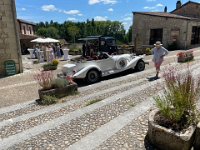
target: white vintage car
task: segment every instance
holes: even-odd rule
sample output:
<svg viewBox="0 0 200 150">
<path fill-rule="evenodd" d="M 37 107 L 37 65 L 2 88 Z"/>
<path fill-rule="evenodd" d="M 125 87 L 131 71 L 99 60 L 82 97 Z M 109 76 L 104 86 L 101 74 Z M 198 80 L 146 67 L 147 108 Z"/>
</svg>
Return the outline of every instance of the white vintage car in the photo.
<svg viewBox="0 0 200 150">
<path fill-rule="evenodd" d="M 77 61 L 71 64 L 69 63 L 63 66 L 62 70 L 64 75 L 68 76 L 72 76 L 75 79 L 84 79 L 89 83 L 91 84 L 92 83 L 98 82 L 101 78 L 109 75 L 118 73 L 130 69 L 135 69 L 138 71 L 143 71 L 145 68 L 145 63 L 143 59 L 145 55 L 138 56 L 134 56 L 133 54 L 111 55 L 108 55 L 108 54 L 104 52 L 99 56 L 97 60 L 92 60 L 88 61 L 84 60 Z"/>
</svg>

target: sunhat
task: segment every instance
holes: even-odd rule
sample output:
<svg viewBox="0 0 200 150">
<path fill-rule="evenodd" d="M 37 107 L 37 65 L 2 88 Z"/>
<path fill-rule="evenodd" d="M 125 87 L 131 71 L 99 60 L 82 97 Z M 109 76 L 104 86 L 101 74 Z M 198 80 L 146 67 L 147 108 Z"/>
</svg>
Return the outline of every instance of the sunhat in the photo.
<svg viewBox="0 0 200 150">
<path fill-rule="evenodd" d="M 159 41 L 158 41 L 153 45 L 156 46 L 162 46 L 163 44 Z"/>
</svg>

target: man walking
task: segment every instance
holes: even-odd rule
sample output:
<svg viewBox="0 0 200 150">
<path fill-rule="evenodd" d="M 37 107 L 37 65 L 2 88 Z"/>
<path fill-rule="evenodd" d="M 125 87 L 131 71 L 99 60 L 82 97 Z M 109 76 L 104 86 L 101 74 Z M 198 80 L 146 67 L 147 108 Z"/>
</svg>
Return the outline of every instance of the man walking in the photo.
<svg viewBox="0 0 200 150">
<path fill-rule="evenodd" d="M 153 57 L 152 62 L 153 60 L 156 70 L 156 74 L 155 79 L 158 79 L 159 77 L 160 67 L 164 59 L 164 55 L 165 57 L 168 53 L 168 50 L 163 47 L 160 41 L 158 41 L 153 45 L 155 46 L 152 50 Z"/>
</svg>

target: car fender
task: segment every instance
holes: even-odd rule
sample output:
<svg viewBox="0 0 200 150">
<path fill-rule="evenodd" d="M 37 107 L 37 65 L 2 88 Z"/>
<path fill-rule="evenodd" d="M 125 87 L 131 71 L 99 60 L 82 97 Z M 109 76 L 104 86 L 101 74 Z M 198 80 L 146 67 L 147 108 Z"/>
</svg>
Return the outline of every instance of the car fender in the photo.
<svg viewBox="0 0 200 150">
<path fill-rule="evenodd" d="M 127 68 L 135 68 L 135 67 L 137 64 L 139 60 L 143 60 L 144 57 L 142 56 L 136 56 L 135 58 L 130 61 L 127 65 Z"/>
<path fill-rule="evenodd" d="M 101 72 L 101 70 L 98 66 L 94 65 L 90 65 L 90 66 L 85 67 L 79 71 L 77 72 L 73 75 L 73 79 L 74 78 L 80 79 L 78 78 L 82 79 L 86 78 L 88 71 L 94 69 L 99 70 L 97 71 Z"/>
</svg>

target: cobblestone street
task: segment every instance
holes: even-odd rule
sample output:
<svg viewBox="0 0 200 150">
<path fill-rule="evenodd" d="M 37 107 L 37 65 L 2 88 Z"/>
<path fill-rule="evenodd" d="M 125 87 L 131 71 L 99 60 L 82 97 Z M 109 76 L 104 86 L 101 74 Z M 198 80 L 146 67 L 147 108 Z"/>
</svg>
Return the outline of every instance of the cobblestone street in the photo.
<svg viewBox="0 0 200 150">
<path fill-rule="evenodd" d="M 24 62 L 25 72 L 22 74 L 0 79 L 0 127 L 0 149 L 19 150 L 43 150 L 45 149 L 56 150 L 64 149 L 75 150 L 141 150 L 148 149 L 153 150 L 154 148 L 147 142 L 146 135 L 148 127 L 148 115 L 150 110 L 155 108 L 153 96 L 163 92 L 163 81 L 162 77 L 158 80 L 149 82 L 147 78 L 155 75 L 155 70 L 151 61 L 152 56 L 148 56 L 144 59 L 150 62 L 145 71 L 139 72 L 130 72 L 106 78 L 96 84 L 90 85 L 83 85 L 78 88 L 79 94 L 63 98 L 62 102 L 49 106 L 40 106 L 35 103 L 35 100 L 38 99 L 38 89 L 40 88 L 34 80 L 32 75 L 42 66 L 38 64 L 34 66 L 28 59 L 24 58 Z M 167 56 L 161 68 L 161 73 L 170 65 L 175 66 L 181 71 L 187 67 L 188 63 L 177 63 L 176 56 L 177 51 L 173 51 Z M 200 75 L 200 48 L 194 50 L 195 61 L 189 63 L 191 71 L 196 75 Z M 55 74 L 60 72 L 62 65 L 66 62 L 61 62 Z M 86 105 L 93 100 L 100 100 L 92 105 Z"/>
</svg>

